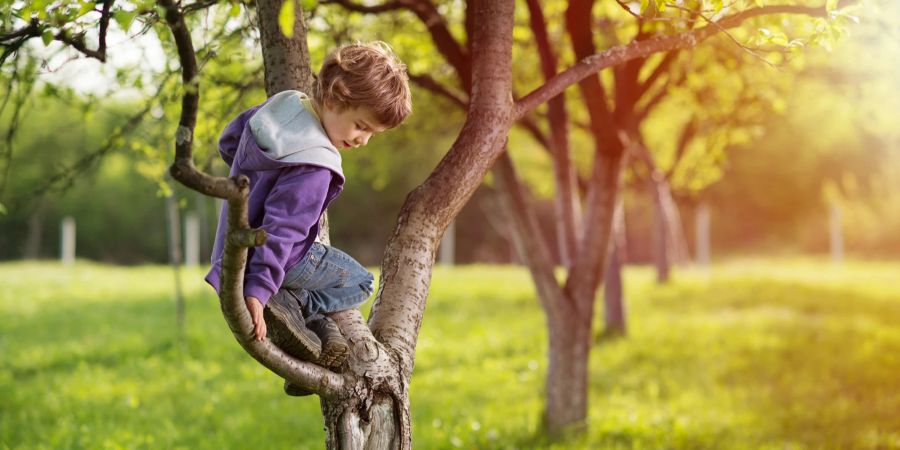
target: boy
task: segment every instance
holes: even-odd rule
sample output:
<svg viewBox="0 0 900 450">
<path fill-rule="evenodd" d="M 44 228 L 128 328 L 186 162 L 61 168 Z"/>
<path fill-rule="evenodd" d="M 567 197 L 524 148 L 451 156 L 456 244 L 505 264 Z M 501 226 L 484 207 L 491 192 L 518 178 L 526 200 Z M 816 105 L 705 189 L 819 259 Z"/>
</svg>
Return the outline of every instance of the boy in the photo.
<svg viewBox="0 0 900 450">
<path fill-rule="evenodd" d="M 374 276 L 350 256 L 332 247 L 316 242 L 321 214 L 342 190 L 344 181 L 339 151 L 364 146 L 373 135 L 399 125 L 411 113 L 411 99 L 405 67 L 385 43 L 347 44 L 332 52 L 322 66 L 311 98 L 298 91 L 284 91 L 241 114 L 226 127 L 219 141 L 219 153 L 231 168 L 230 176 L 245 175 L 250 178 L 249 211 L 250 226 L 263 228 L 269 234 L 266 244 L 249 250 L 244 286 L 245 301 L 254 325 L 254 338 L 261 341 L 269 333 L 271 341 L 293 356 L 334 368 L 342 363 L 349 348 L 338 327 L 326 314 L 358 307 L 373 293 Z M 212 258 L 212 268 L 205 280 L 219 291 L 227 205 L 221 212 Z M 286 383 L 285 390 L 292 395 L 310 394 Z"/>
</svg>

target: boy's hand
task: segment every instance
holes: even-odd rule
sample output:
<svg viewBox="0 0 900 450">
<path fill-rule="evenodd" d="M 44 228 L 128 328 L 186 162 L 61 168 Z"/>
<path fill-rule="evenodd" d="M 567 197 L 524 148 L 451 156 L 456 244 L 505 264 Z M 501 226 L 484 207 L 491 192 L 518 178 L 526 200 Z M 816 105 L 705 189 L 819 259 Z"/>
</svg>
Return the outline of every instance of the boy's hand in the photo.
<svg viewBox="0 0 900 450">
<path fill-rule="evenodd" d="M 253 322 L 256 341 L 262 341 L 266 335 L 266 326 L 263 314 L 264 307 L 257 298 L 250 296 L 245 297 L 245 302 Z"/>
</svg>

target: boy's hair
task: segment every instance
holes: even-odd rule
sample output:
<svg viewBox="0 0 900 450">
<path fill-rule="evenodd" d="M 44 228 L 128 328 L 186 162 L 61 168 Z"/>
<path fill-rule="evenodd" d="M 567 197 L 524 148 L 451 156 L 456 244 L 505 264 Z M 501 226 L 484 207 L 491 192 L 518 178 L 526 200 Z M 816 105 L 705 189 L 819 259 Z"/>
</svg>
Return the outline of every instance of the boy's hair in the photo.
<svg viewBox="0 0 900 450">
<path fill-rule="evenodd" d="M 335 50 L 326 58 L 319 72 L 314 91 L 314 99 L 319 105 L 334 104 L 340 109 L 362 107 L 370 108 L 375 113 L 375 119 L 388 128 L 392 128 L 402 123 L 411 112 L 411 98 L 406 67 L 393 52 L 388 44 L 379 41 L 368 43 L 358 43 L 343 45 Z"/>
</svg>

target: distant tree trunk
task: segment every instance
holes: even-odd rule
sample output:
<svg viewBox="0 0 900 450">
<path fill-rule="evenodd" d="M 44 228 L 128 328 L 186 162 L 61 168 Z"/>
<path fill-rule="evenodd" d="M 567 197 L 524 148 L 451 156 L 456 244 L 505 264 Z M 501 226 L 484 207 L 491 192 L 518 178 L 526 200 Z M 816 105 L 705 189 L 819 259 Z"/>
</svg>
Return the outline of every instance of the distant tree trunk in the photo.
<svg viewBox="0 0 900 450">
<path fill-rule="evenodd" d="M 43 208 L 39 205 L 29 216 L 27 234 L 23 251 L 23 255 L 24 259 L 32 260 L 40 258 L 42 241 L 43 225 Z"/>
<path fill-rule="evenodd" d="M 73 264 L 76 254 L 76 223 L 74 218 L 68 216 L 63 219 L 61 226 L 61 262 L 65 265 Z"/>
<path fill-rule="evenodd" d="M 841 208 L 838 204 L 832 202 L 829 206 L 829 220 L 830 250 L 832 261 L 838 264 L 842 263 L 844 258 L 844 245 Z"/>
<path fill-rule="evenodd" d="M 671 184 L 666 178 L 663 201 L 664 211 L 667 223 L 668 237 L 668 245 L 667 249 L 671 255 L 670 261 L 676 264 L 685 265 L 690 263 L 690 253 L 688 249 L 686 234 L 683 226 L 680 209 L 672 194 Z"/>
<path fill-rule="evenodd" d="M 169 255 L 170 264 L 173 268 L 174 282 L 174 293 L 176 308 L 176 322 L 179 332 L 183 331 L 185 320 L 185 308 L 180 269 L 182 261 L 180 229 L 180 217 L 176 195 L 173 193 L 165 198 L 166 208 Z"/>
<path fill-rule="evenodd" d="M 198 248 L 200 259 L 207 260 L 211 250 L 209 246 L 210 239 L 209 232 L 209 209 L 210 202 L 215 200 L 195 191 L 195 209 L 198 222 L 198 240 L 199 244 Z"/>
<path fill-rule="evenodd" d="M 514 236 L 517 231 L 514 227 L 510 225 L 509 212 L 504 210 L 500 192 L 491 194 L 480 199 L 478 206 L 486 221 L 493 231 L 507 245 L 507 252 L 505 256 L 505 263 L 514 264 L 518 264 L 522 261 L 518 256 L 516 246 L 514 242 Z"/>
<path fill-rule="evenodd" d="M 455 253 L 456 223 L 454 219 L 449 225 L 443 235 L 439 249 L 439 262 L 441 265 L 452 266 L 455 262 Z"/>
<path fill-rule="evenodd" d="M 657 281 L 662 284 L 669 280 L 672 263 L 686 264 L 689 260 L 686 241 L 677 204 L 674 200 L 668 180 L 657 169 L 652 169 L 648 182 L 648 190 L 653 199 L 654 211 L 654 223 L 652 229 L 653 235 L 654 259 L 657 270 Z"/>
<path fill-rule="evenodd" d="M 710 210 L 708 202 L 704 200 L 699 203 L 695 215 L 695 228 L 696 258 L 697 264 L 701 267 L 708 268 L 710 264 Z"/>
<path fill-rule="evenodd" d="M 196 267 L 199 263 L 200 246 L 199 233 L 199 220 L 196 211 L 186 213 L 184 221 L 184 263 L 185 267 Z"/>
<path fill-rule="evenodd" d="M 614 215 L 609 254 L 605 273 L 604 290 L 605 334 L 611 336 L 623 336 L 627 334 L 624 301 L 624 288 L 622 278 L 622 270 L 625 262 L 626 248 L 625 218 L 623 201 L 619 199 Z"/>
<path fill-rule="evenodd" d="M 665 211 L 663 192 L 664 187 L 661 186 L 664 182 L 651 175 L 647 181 L 647 188 L 653 200 L 653 215 L 652 238 L 653 258 L 657 273 L 657 283 L 668 283 L 670 270 L 669 233 L 667 217 Z M 655 171 L 652 175 L 659 175 Z"/>
</svg>

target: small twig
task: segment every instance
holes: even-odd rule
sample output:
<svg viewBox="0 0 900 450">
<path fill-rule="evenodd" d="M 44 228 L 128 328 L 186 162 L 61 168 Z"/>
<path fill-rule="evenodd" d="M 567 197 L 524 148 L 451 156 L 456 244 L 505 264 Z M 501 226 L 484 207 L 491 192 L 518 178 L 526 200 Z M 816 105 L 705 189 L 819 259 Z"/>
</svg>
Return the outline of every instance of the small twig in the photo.
<svg viewBox="0 0 900 450">
<path fill-rule="evenodd" d="M 196 11 L 205 10 L 214 5 L 218 3 L 219 0 L 200 0 L 193 3 L 186 5 L 182 8 L 183 15 L 188 15 Z"/>
<path fill-rule="evenodd" d="M 627 4 L 621 0 L 615 0 L 618 5 L 625 11 L 637 19 L 643 22 L 644 18 L 644 17 L 637 13 L 633 12 Z"/>
<path fill-rule="evenodd" d="M 376 14 L 395 10 L 407 8 L 409 3 L 401 0 L 385 2 L 379 5 L 369 6 L 363 5 L 347 0 L 321 0 L 320 3 L 325 4 L 337 4 L 348 10 L 356 12 Z"/>
<path fill-rule="evenodd" d="M 696 14 L 710 24 L 716 27 L 738 46 L 751 55 L 773 68 L 780 71 L 781 68 L 767 60 L 752 49 L 737 40 L 730 32 L 715 21 L 705 15 L 699 10 L 693 10 L 676 5 L 667 3 L 667 6 L 676 9 Z"/>
</svg>

